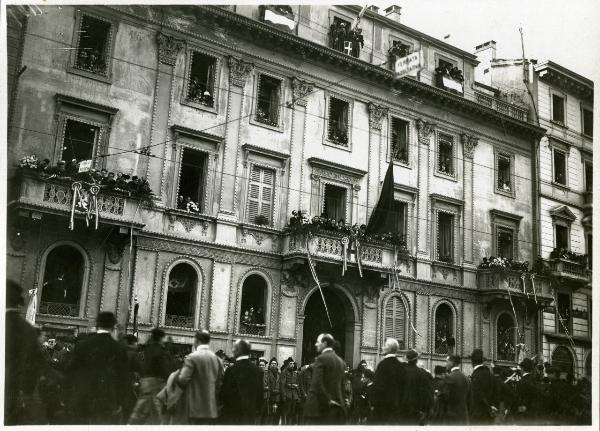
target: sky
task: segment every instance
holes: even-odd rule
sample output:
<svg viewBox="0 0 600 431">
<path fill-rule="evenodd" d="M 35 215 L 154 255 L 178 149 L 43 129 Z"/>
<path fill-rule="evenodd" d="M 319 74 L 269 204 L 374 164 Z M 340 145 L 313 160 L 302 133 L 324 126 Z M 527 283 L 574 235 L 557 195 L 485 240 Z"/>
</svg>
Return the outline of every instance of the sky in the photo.
<svg viewBox="0 0 600 431">
<path fill-rule="evenodd" d="M 600 81 L 600 1 L 596 0 L 461 0 L 390 0 L 378 2 L 374 1 L 370 3 L 379 6 L 382 10 L 392 4 L 402 7 L 401 23 L 469 52 L 474 52 L 475 46 L 490 40 L 496 40 L 497 58 L 518 58 L 522 57 L 519 27 L 523 26 L 525 53 L 526 57 L 535 59 L 539 61 L 550 60 L 592 80 Z M 443 38 L 449 34 L 450 38 Z"/>
</svg>

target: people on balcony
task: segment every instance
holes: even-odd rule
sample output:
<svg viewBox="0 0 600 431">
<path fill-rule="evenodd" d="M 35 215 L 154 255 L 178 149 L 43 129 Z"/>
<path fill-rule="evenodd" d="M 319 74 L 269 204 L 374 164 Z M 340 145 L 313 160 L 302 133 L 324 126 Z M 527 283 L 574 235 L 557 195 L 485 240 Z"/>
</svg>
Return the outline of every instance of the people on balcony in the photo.
<svg viewBox="0 0 600 431">
<path fill-rule="evenodd" d="M 346 22 L 335 20 L 334 21 L 330 28 L 329 35 L 331 48 L 341 52 L 343 52 L 356 58 L 359 58 L 360 54 L 360 50 L 364 47 L 364 38 L 362 34 L 362 29 L 358 28 L 352 30 Z"/>
</svg>

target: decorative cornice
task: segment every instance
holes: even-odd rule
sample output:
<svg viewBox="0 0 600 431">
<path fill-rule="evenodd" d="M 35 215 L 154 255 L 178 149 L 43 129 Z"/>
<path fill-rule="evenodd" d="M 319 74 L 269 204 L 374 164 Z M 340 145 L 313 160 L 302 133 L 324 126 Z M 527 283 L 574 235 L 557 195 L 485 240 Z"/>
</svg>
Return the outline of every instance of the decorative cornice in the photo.
<svg viewBox="0 0 600 431">
<path fill-rule="evenodd" d="M 490 212 L 492 220 L 493 221 L 494 221 L 499 218 L 502 218 L 514 221 L 518 224 L 523 218 L 523 216 L 518 215 L 499 210 L 493 209 Z"/>
<path fill-rule="evenodd" d="M 247 159 L 247 155 L 250 153 L 258 154 L 281 162 L 285 162 L 291 155 L 272 150 L 252 145 L 247 143 L 242 145 L 242 149 L 245 155 L 245 159 Z"/>
<path fill-rule="evenodd" d="M 473 154 L 476 146 L 477 146 L 479 138 L 477 137 L 465 134 L 461 134 L 461 138 L 463 145 L 463 149 L 464 157 L 466 158 L 473 159 Z"/>
<path fill-rule="evenodd" d="M 111 119 L 120 109 L 113 107 L 92 102 L 63 94 L 57 93 L 55 96 L 57 105 L 67 104 L 77 106 L 77 107 L 95 111 L 98 111 L 108 115 Z"/>
<path fill-rule="evenodd" d="M 464 205 L 464 201 L 462 200 L 456 199 L 449 196 L 437 194 L 432 194 L 430 196 L 431 200 L 435 203 L 437 201 L 448 203 L 456 206 L 463 207 Z M 436 262 L 436 264 L 438 263 L 440 262 Z"/>
<path fill-rule="evenodd" d="M 158 55 L 160 62 L 168 65 L 175 66 L 177 56 L 184 46 L 184 40 L 178 39 L 172 36 L 167 35 L 159 32 L 157 35 Z"/>
<path fill-rule="evenodd" d="M 554 219 L 558 218 L 561 219 L 571 222 L 572 222 L 577 219 L 576 218 L 575 214 L 565 205 L 561 205 L 553 210 L 549 211 L 551 218 Z"/>
<path fill-rule="evenodd" d="M 570 70 L 551 61 L 546 61 L 533 67 L 541 80 L 561 89 L 570 92 L 583 99 L 592 102 L 594 94 L 594 82 Z"/>
<path fill-rule="evenodd" d="M 247 78 L 254 68 L 254 65 L 237 58 L 231 56 L 228 58 L 228 62 L 230 74 L 230 83 L 243 88 L 245 86 Z"/>
<path fill-rule="evenodd" d="M 418 140 L 419 144 L 425 145 L 429 145 L 430 141 L 430 135 L 434 132 L 435 128 L 435 124 L 427 122 L 419 118 L 416 123 L 418 134 Z"/>
<path fill-rule="evenodd" d="M 346 166 L 329 161 L 313 157 L 312 157 L 307 160 L 311 166 L 333 171 L 344 174 L 354 177 L 358 180 L 368 173 L 367 172 L 359 169 Z"/>
<path fill-rule="evenodd" d="M 301 106 L 307 106 L 307 101 L 306 97 L 313 92 L 315 87 L 314 83 L 302 80 L 296 77 L 295 76 L 292 80 L 293 97 L 294 103 Z"/>
<path fill-rule="evenodd" d="M 383 120 L 387 114 L 389 110 L 387 107 L 379 105 L 369 102 L 368 105 L 369 118 L 369 122 L 370 128 L 377 130 L 381 130 Z"/>
</svg>

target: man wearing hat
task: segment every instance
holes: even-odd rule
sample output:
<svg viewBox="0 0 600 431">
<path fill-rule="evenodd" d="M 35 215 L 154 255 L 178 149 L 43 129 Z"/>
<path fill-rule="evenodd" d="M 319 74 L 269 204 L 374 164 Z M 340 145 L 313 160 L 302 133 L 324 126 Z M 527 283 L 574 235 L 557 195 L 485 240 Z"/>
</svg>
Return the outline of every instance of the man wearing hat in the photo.
<svg viewBox="0 0 600 431">
<path fill-rule="evenodd" d="M 398 411 L 401 406 L 401 398 L 402 392 L 405 387 L 404 377 L 406 365 L 402 363 L 397 359 L 397 355 L 399 348 L 399 344 L 397 340 L 393 338 L 388 338 L 385 342 L 383 350 L 384 358 L 377 366 L 374 377 L 373 390 L 374 423 L 383 425 L 387 424 L 392 425 L 397 423 L 397 419 Z"/>
<path fill-rule="evenodd" d="M 425 370 L 417 366 L 419 355 L 416 350 L 410 349 L 406 355 L 407 363 L 405 369 L 405 389 L 403 393 L 400 411 L 400 423 L 408 425 L 425 424 L 427 415 L 433 404 L 433 391 L 431 377 Z"/>
<path fill-rule="evenodd" d="M 276 425 L 279 423 L 280 411 L 280 371 L 278 365 L 277 357 L 272 357 L 269 362 L 269 366 L 265 376 L 266 386 L 266 412 L 262 412 L 266 414 L 264 420 L 265 424 Z"/>
<path fill-rule="evenodd" d="M 71 409 L 71 415 L 74 424 L 99 425 L 117 425 L 121 423 L 122 417 L 122 410 L 125 402 L 129 384 L 127 355 L 125 347 L 116 341 L 116 318 L 112 312 L 99 312 L 97 319 L 97 331 L 75 346 L 68 378 L 73 385 Z"/>
<path fill-rule="evenodd" d="M 473 371 L 471 377 L 471 385 L 469 399 L 469 404 L 470 424 L 475 425 L 492 425 L 492 411 L 494 407 L 492 406 L 493 386 L 493 378 L 490 369 L 484 365 L 484 357 L 482 349 L 474 349 L 471 355 L 471 360 L 473 367 Z"/>
<path fill-rule="evenodd" d="M 519 365 L 522 373 L 520 379 L 516 385 L 516 401 L 515 418 L 517 423 L 525 425 L 530 424 L 536 424 L 538 413 L 537 404 L 541 396 L 541 392 L 533 372 L 533 361 L 526 357 Z"/>
</svg>

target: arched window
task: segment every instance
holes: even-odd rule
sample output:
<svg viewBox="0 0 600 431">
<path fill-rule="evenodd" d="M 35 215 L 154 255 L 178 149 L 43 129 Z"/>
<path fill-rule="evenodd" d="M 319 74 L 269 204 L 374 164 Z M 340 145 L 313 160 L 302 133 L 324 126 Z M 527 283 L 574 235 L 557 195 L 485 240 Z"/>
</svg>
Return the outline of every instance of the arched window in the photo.
<svg viewBox="0 0 600 431">
<path fill-rule="evenodd" d="M 39 307 L 39 313 L 44 314 L 79 317 L 81 296 L 85 267 L 84 258 L 79 250 L 72 246 L 68 245 L 60 245 L 51 250 L 46 257 L 41 299 Z"/>
<path fill-rule="evenodd" d="M 552 366 L 558 368 L 561 374 L 565 373 L 567 375 L 573 375 L 574 369 L 573 357 L 570 352 L 566 347 L 562 346 L 558 346 L 554 351 L 552 355 Z"/>
<path fill-rule="evenodd" d="M 435 314 L 435 353 L 444 354 L 452 354 L 454 351 L 455 342 L 454 335 L 453 313 L 451 307 L 447 304 L 442 304 L 437 307 Z"/>
<path fill-rule="evenodd" d="M 245 279 L 242 288 L 242 296 L 240 312 L 240 333 L 252 335 L 265 335 L 266 331 L 265 315 L 267 294 L 267 284 L 264 278 L 257 274 L 252 274 Z"/>
<path fill-rule="evenodd" d="M 190 265 L 186 263 L 180 263 L 171 269 L 168 280 L 168 289 L 165 316 L 165 326 L 190 328 L 194 328 L 194 323 L 195 299 L 198 281 L 195 269 Z"/>
<path fill-rule="evenodd" d="M 403 351 L 406 347 L 406 338 L 405 334 L 406 318 L 406 311 L 401 298 L 398 296 L 393 296 L 387 300 L 384 311 L 384 339 L 389 338 L 395 338 Z"/>
<path fill-rule="evenodd" d="M 516 361 L 516 327 L 513 319 L 508 313 L 504 313 L 498 318 L 497 325 L 497 360 Z"/>
</svg>

